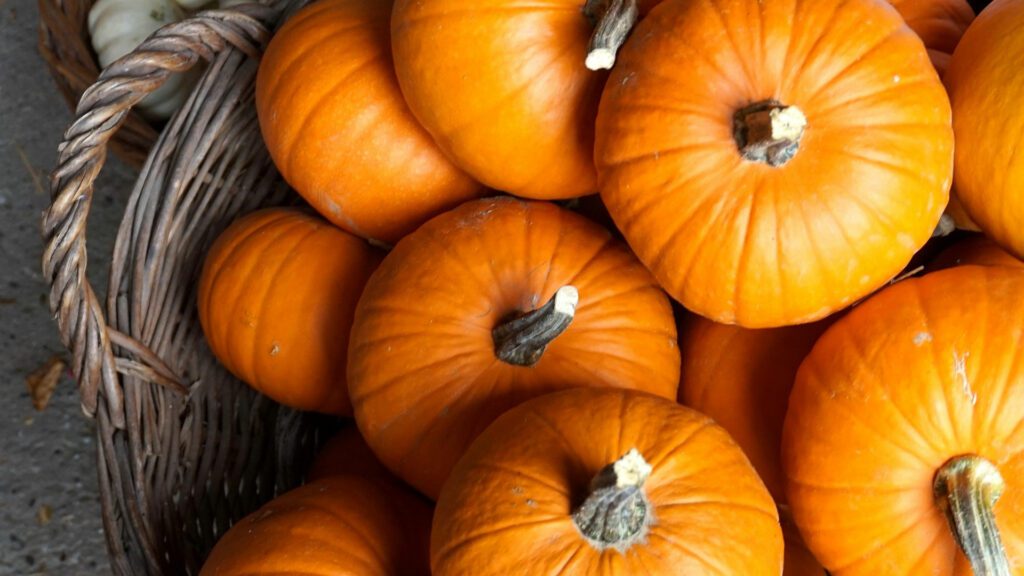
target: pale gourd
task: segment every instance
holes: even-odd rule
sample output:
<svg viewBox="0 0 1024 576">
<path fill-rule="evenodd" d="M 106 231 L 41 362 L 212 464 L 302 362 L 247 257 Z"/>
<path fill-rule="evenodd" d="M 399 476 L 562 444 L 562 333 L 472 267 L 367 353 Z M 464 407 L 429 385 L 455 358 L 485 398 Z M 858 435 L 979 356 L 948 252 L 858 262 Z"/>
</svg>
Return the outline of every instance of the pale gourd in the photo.
<svg viewBox="0 0 1024 576">
<path fill-rule="evenodd" d="M 105 68 L 113 62 L 131 51 L 160 27 L 183 18 L 185 13 L 171 0 L 98 0 L 89 11 L 88 21 L 90 36 L 101 67 Z M 170 117 L 186 100 L 199 75 L 199 69 L 189 73 L 173 75 L 158 89 L 141 101 L 137 107 L 146 116 L 152 119 L 165 119 Z"/>
</svg>

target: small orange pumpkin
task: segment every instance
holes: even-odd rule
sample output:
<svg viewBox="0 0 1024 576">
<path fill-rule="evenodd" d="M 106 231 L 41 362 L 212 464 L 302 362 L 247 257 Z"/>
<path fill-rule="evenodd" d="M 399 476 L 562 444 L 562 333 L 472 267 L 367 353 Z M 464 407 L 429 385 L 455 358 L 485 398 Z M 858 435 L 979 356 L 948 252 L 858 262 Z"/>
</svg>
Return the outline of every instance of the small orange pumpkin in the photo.
<svg viewBox="0 0 1024 576">
<path fill-rule="evenodd" d="M 896 275 L 932 234 L 947 203 L 952 171 L 953 140 L 948 99 L 923 45 L 890 5 L 872 0 L 821 0 L 809 4 L 790 0 L 722 0 L 714 2 L 668 0 L 652 8 L 623 47 L 603 93 L 597 121 L 595 155 L 602 199 L 627 241 L 667 291 L 688 308 L 715 321 L 757 328 L 810 322 L 824 317 L 872 292 Z"/>
<path fill-rule="evenodd" d="M 1019 32 L 1024 26 L 1024 4 L 1016 0 L 995 0 L 981 13 L 964 35 L 951 60 L 946 79 L 953 111 L 953 124 L 957 143 L 955 183 L 958 196 L 968 216 L 987 235 L 1016 257 L 1024 259 L 1024 196 L 1020 193 L 1024 186 L 1024 155 L 1020 154 L 1019 132 L 1024 128 L 1024 114 L 1019 103 L 1024 100 L 1024 87 L 1019 63 L 1024 60 L 1024 36 Z"/>
<path fill-rule="evenodd" d="M 969 3 L 964 0 L 889 0 L 904 19 L 907 24 L 922 40 L 927 49 L 932 62 L 941 77 L 948 67 L 949 60 L 961 38 L 973 20 L 975 15 Z"/>
<path fill-rule="evenodd" d="M 257 574 L 301 574 L 305 576 L 429 576 L 428 554 L 431 511 L 427 503 L 393 483 L 351 475 L 342 475 L 323 479 L 296 489 L 273 500 L 232 527 L 217 543 L 200 572 L 200 576 L 249 576 Z"/>
<path fill-rule="evenodd" d="M 448 161 L 412 115 L 404 101 L 393 71 L 389 30 L 392 0 L 320 0 L 299 11 L 274 35 L 261 61 L 256 84 L 256 104 L 261 130 L 268 149 L 283 177 L 321 214 L 337 226 L 360 236 L 392 244 L 430 217 L 482 193 L 482 187 Z"/>
<path fill-rule="evenodd" d="M 431 566 L 433 576 L 533 574 L 585 574 L 599 576 L 625 574 L 681 574 L 778 575 L 782 572 L 783 545 L 778 516 L 773 501 L 746 458 L 724 430 L 703 415 L 668 400 L 629 390 L 578 388 L 531 399 L 501 416 L 475 441 L 446 484 L 436 507 L 431 540 Z"/>
<path fill-rule="evenodd" d="M 297 209 L 273 208 L 255 212 L 236 221 L 224 231 L 207 253 L 199 282 L 198 311 L 203 332 L 214 355 L 232 373 L 272 399 L 296 409 L 338 414 L 352 414 L 345 381 L 346 350 L 355 306 L 367 279 L 381 260 L 382 254 L 364 241 L 334 227 L 319 218 Z"/>
<path fill-rule="evenodd" d="M 827 321 L 781 328 L 752 330 L 736 326 L 719 324 L 695 315 L 685 323 L 680 335 L 680 349 L 682 361 L 679 394 L 680 402 L 710 416 L 727 430 L 745 452 L 776 501 L 785 503 L 785 485 L 779 456 L 782 432 L 790 391 L 800 364 L 827 325 Z"/>
<path fill-rule="evenodd" d="M 1006 576 L 1019 573 L 1024 563 L 1024 368 L 1021 351 L 1024 346 L 1024 270 L 993 266 L 961 266 L 896 283 L 856 307 L 825 331 L 799 369 L 784 427 L 782 458 L 787 480 L 787 497 L 795 520 L 810 550 L 835 576 L 902 575 L 968 576 L 972 574 Z"/>
<path fill-rule="evenodd" d="M 380 462 L 360 434 L 358 429 L 354 424 L 350 424 L 335 434 L 319 451 L 307 474 L 307 481 L 311 482 L 324 478 L 346 474 L 352 474 L 368 478 L 392 477 L 391 473 Z"/>
<path fill-rule="evenodd" d="M 1024 267 L 1024 262 L 1009 254 L 988 238 L 982 235 L 972 235 L 957 242 L 939 254 L 928 267 L 935 270 L 964 265 L 1002 266 L 1020 268 Z"/>
<path fill-rule="evenodd" d="M 428 222 L 397 245 L 370 280 L 357 309 L 350 342 L 348 381 L 357 423 L 369 445 L 388 468 L 429 497 L 436 498 L 453 466 L 474 438 L 498 415 L 528 398 L 569 387 L 598 386 L 633 388 L 675 399 L 679 375 L 679 354 L 671 305 L 645 268 L 609 233 L 582 216 L 548 203 L 503 197 L 469 202 Z"/>
</svg>

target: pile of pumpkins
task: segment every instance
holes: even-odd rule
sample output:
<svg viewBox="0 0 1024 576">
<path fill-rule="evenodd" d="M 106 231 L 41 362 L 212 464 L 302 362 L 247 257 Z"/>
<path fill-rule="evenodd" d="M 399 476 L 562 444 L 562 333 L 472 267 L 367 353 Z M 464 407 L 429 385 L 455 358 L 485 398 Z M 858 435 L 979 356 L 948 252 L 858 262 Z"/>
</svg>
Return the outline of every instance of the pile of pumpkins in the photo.
<svg viewBox="0 0 1024 576">
<path fill-rule="evenodd" d="M 964 0 L 545 0 L 318 0 L 295 14 L 274 36 L 259 67 L 255 99 L 264 140 L 277 168 L 310 207 L 265 209 L 236 220 L 209 249 L 200 278 L 198 310 L 209 347 L 223 365 L 254 388 L 287 406 L 355 419 L 323 449 L 304 485 L 270 502 L 225 533 L 202 569 L 205 576 L 256 574 L 489 576 L 523 574 L 917 575 L 1024 575 L 1024 261 L 1024 72 L 1024 0 L 996 0 L 976 17 Z M 921 263 L 921 248 L 951 223 L 977 232 Z"/>
</svg>

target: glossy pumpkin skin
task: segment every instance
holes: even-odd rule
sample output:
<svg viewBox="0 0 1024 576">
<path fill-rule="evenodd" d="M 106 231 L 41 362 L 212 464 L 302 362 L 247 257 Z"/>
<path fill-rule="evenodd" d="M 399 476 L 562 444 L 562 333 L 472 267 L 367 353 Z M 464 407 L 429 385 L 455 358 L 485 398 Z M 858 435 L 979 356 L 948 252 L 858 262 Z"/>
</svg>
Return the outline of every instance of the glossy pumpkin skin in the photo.
<svg viewBox="0 0 1024 576">
<path fill-rule="evenodd" d="M 679 394 L 679 402 L 711 417 L 730 433 L 749 458 L 777 502 L 785 503 L 785 487 L 780 458 L 781 435 L 791 389 L 799 366 L 827 325 L 828 321 L 782 328 L 752 330 L 736 326 L 719 324 L 694 315 L 684 323 L 680 335 L 680 349 L 682 361 Z"/>
<path fill-rule="evenodd" d="M 382 258 L 380 251 L 361 240 L 302 210 L 276 207 L 245 216 L 227 228 L 208 251 L 201 275 L 198 293 L 198 311 L 203 332 L 214 355 L 234 375 L 277 402 L 297 409 L 344 415 L 352 414 L 344 375 L 349 331 L 357 302 L 365 283 Z"/>
<path fill-rule="evenodd" d="M 938 255 L 929 267 L 935 270 L 964 265 L 1000 266 L 1005 267 L 1024 268 L 1024 262 L 1014 257 L 1002 249 L 990 239 L 981 235 L 972 235 L 951 246 Z"/>
<path fill-rule="evenodd" d="M 934 474 L 951 457 L 978 454 L 997 466 L 1007 486 L 993 509 L 1014 574 L 1024 566 L 1024 404 L 1024 363 L 1019 362 L 1024 341 L 1024 272 L 1015 269 L 983 266 L 963 266 L 896 283 L 858 306 L 824 333 L 800 368 L 791 398 L 783 435 L 783 459 L 789 503 L 801 533 L 819 560 L 835 575 L 969 575 L 972 571 L 955 543 L 946 520 L 933 497 Z"/>
<path fill-rule="evenodd" d="M 523 197 L 538 199 L 565 199 L 597 192 L 593 156 L 593 127 L 600 93 L 607 74 L 590 71 L 583 65 L 593 25 L 583 12 L 584 0 L 545 0 L 541 2 L 518 0 L 396 0 L 391 24 L 396 74 L 410 109 L 449 157 L 485 185 Z M 641 10 L 651 6 L 654 1 L 641 2 Z"/>
<path fill-rule="evenodd" d="M 360 434 L 358 428 L 353 424 L 346 427 L 336 433 L 319 451 L 306 476 L 309 482 L 338 475 L 351 474 L 369 478 L 392 478 L 391 473 L 381 464 Z"/>
<path fill-rule="evenodd" d="M 1024 24 L 1024 3 L 1014 0 L 997 0 L 989 5 L 978 17 L 964 36 L 952 58 L 946 80 L 953 109 L 954 127 L 957 142 L 955 182 L 958 196 L 967 214 L 983 232 L 1015 256 L 1024 259 L 1024 197 L 1020 193 L 1024 182 L 1024 157 L 1019 152 L 1018 134 L 1024 131 L 1024 111 L 1019 104 L 1024 98 L 1024 78 L 1018 64 L 1024 57 L 1024 36 L 1019 33 Z"/>
<path fill-rule="evenodd" d="M 256 574 L 302 574 L 306 576 L 336 576 L 429 575 L 428 552 L 431 511 L 428 504 L 395 484 L 351 475 L 341 475 L 308 484 L 275 499 L 234 526 L 218 542 L 200 572 L 201 576 L 250 576 Z"/>
<path fill-rule="evenodd" d="M 600 386 L 634 388 L 672 399 L 676 398 L 679 373 L 679 354 L 670 302 L 641 264 L 605 230 L 581 216 L 551 204 L 504 197 L 471 202 L 434 219 L 398 244 L 371 279 L 355 313 L 349 356 L 349 386 L 358 426 L 380 460 L 401 478 L 431 498 L 436 498 L 450 470 L 474 438 L 497 416 L 528 398 L 569 387 Z M 531 367 L 514 366 L 496 358 L 491 330 L 514 314 L 535 310 L 567 283 L 579 288 L 579 304 L 570 327 L 548 345 L 539 362 Z"/>
<path fill-rule="evenodd" d="M 699 2 L 669 0 L 658 5 L 641 21 L 620 53 L 602 98 L 596 127 L 596 158 L 602 199 L 632 248 L 674 298 L 709 319 L 758 329 L 818 320 L 875 290 L 898 273 L 930 237 L 947 202 L 951 180 L 953 147 L 949 103 L 922 43 L 891 7 L 869 0 L 826 0 L 796 7 L 796 0 Z M 802 110 L 807 123 L 795 157 L 777 168 L 742 157 L 733 133 L 734 115 L 746 106 L 771 99 Z"/>
<path fill-rule="evenodd" d="M 941 77 L 947 68 L 950 59 L 960 39 L 974 19 L 974 11 L 966 0 L 889 0 L 904 19 L 909 27 L 921 38 L 927 49 L 932 62 Z"/>
<path fill-rule="evenodd" d="M 262 58 L 256 84 L 256 105 L 262 133 L 273 160 L 285 179 L 328 220 L 351 233 L 392 244 L 430 217 L 482 193 L 482 187 L 448 161 L 413 116 L 403 100 L 392 66 L 389 29 L 391 6 L 390 0 L 320 0 L 298 12 L 275 34 Z"/>
<path fill-rule="evenodd" d="M 782 536 L 774 503 L 748 461 L 726 432 L 705 416 L 670 401 L 631 391 L 588 388 L 560 392 L 531 400 L 500 416 L 471 447 L 445 486 L 435 512 L 431 544 L 431 565 L 434 576 L 473 574 L 481 576 L 520 574 L 524 565 L 539 576 L 562 574 L 780 574 L 783 560 Z M 656 519 L 645 541 L 634 545 L 623 554 L 613 549 L 600 552 L 582 538 L 570 515 L 598 471 L 635 447 L 654 468 L 643 487 Z"/>
</svg>

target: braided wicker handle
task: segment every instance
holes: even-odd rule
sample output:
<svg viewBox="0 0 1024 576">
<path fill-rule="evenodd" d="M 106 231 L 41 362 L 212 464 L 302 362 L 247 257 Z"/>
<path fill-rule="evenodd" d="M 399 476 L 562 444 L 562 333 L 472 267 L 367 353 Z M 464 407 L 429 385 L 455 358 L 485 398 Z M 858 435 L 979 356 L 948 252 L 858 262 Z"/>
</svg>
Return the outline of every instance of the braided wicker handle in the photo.
<svg viewBox="0 0 1024 576">
<path fill-rule="evenodd" d="M 93 196 L 94 183 L 106 159 L 108 143 L 127 118 L 131 107 L 162 85 L 172 74 L 187 71 L 203 59 L 210 61 L 217 53 L 233 47 L 257 59 L 270 36 L 268 28 L 277 18 L 280 10 L 252 4 L 232 10 L 204 12 L 192 18 L 165 26 L 141 44 L 132 52 L 109 66 L 83 95 L 78 105 L 75 121 L 66 132 L 59 147 L 59 160 L 50 177 L 51 206 L 43 213 L 42 232 L 44 241 L 43 272 L 50 285 L 50 308 L 58 323 L 63 343 L 72 353 L 71 368 L 78 382 L 83 410 L 90 417 L 95 414 L 101 394 L 106 401 L 114 427 L 124 428 L 124 400 L 117 373 L 131 374 L 183 392 L 188 390 L 167 366 L 148 347 L 108 326 L 95 291 L 87 280 L 86 221 Z M 112 345 L 122 348 L 137 359 L 114 357 Z"/>
</svg>

